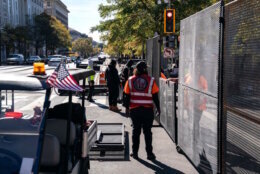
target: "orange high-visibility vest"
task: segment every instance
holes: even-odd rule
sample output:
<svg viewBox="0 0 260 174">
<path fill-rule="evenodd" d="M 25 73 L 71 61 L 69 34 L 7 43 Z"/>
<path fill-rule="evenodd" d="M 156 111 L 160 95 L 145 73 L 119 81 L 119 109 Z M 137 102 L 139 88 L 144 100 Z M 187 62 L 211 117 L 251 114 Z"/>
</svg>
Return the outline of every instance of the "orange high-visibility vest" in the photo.
<svg viewBox="0 0 260 174">
<path fill-rule="evenodd" d="M 152 107 L 153 107 L 152 90 L 154 82 L 154 78 L 147 75 L 143 75 L 139 76 L 133 76 L 129 78 L 128 83 L 130 91 L 130 108 L 136 108 L 141 106 Z"/>
</svg>

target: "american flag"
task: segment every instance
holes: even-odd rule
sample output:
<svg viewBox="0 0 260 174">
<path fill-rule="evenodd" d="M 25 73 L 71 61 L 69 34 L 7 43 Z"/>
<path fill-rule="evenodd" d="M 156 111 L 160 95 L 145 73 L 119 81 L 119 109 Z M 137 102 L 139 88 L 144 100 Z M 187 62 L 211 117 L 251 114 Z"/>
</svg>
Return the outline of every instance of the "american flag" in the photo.
<svg viewBox="0 0 260 174">
<path fill-rule="evenodd" d="M 47 80 L 46 83 L 50 85 L 51 87 L 55 87 L 62 90 L 77 91 L 83 91 L 83 88 L 81 88 L 74 78 L 69 73 L 65 66 L 66 65 L 62 63 L 58 65 L 58 66 L 53 73 Z"/>
</svg>

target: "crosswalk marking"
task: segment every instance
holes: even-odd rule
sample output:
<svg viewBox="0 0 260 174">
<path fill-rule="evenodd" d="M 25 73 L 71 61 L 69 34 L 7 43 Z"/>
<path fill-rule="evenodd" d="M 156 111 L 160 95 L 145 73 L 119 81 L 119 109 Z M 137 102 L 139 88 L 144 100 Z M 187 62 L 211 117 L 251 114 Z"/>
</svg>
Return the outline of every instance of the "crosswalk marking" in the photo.
<svg viewBox="0 0 260 174">
<path fill-rule="evenodd" d="M 42 108 L 44 102 L 45 96 L 42 96 L 37 99 L 33 101 L 29 104 L 19 109 L 19 110 L 23 111 L 30 110 L 34 110 L 32 109 L 36 106 L 38 106 Z"/>
<path fill-rule="evenodd" d="M 34 115 L 27 114 L 23 116 L 22 119 L 28 120 L 34 117 L 32 116 Z"/>
</svg>

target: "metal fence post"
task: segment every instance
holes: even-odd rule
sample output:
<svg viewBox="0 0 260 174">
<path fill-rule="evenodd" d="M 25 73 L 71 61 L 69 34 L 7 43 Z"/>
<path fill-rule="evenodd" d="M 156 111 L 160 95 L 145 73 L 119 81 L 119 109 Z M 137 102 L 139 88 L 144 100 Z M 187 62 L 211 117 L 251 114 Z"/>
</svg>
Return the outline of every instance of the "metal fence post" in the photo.
<svg viewBox="0 0 260 174">
<path fill-rule="evenodd" d="M 2 64 L 2 28 L 0 28 L 0 67 Z"/>
<path fill-rule="evenodd" d="M 219 68 L 218 72 L 219 76 L 218 82 L 219 80 L 218 87 L 218 173 L 226 172 L 224 172 L 223 161 L 224 152 L 223 145 L 223 136 L 224 131 L 223 130 L 224 125 L 223 118 L 223 69 L 224 43 L 224 1 L 222 0 L 220 8 L 221 8 L 220 17 L 220 22 L 219 41 L 219 63 Z"/>
</svg>

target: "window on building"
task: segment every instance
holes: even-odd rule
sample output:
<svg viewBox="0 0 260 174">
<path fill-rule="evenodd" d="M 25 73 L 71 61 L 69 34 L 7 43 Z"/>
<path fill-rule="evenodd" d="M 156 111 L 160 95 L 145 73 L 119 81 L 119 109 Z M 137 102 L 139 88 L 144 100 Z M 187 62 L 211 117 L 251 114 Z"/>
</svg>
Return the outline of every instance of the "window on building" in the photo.
<svg viewBox="0 0 260 174">
<path fill-rule="evenodd" d="M 47 1 L 47 6 L 50 7 L 51 6 L 50 1 Z"/>
</svg>

